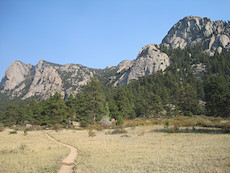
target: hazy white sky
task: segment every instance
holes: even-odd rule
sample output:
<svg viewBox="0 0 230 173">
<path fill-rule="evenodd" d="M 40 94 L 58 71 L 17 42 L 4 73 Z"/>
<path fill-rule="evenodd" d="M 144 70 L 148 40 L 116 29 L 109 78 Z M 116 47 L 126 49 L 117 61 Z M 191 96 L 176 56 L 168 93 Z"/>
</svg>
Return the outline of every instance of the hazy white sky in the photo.
<svg viewBox="0 0 230 173">
<path fill-rule="evenodd" d="M 149 44 L 160 43 L 171 27 L 178 21 L 184 17 L 191 15 L 210 18 L 213 20 L 222 20 L 226 21 L 230 20 L 230 0 L 195 0 L 191 1 L 177 0 L 163 0 L 159 1 L 151 0 L 0 0 L 0 78 L 2 78 L 8 66 L 15 60 L 36 65 L 41 58 L 47 61 L 62 64 L 73 63 L 95 68 L 104 68 L 108 65 L 116 65 L 121 61 L 125 59 L 133 60 L 144 45 Z"/>
</svg>

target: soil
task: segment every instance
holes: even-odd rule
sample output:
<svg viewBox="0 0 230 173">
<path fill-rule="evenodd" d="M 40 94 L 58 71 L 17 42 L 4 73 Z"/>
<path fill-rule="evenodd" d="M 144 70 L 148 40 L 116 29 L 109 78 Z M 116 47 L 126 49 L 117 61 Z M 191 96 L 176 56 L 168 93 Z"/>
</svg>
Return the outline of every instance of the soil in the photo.
<svg viewBox="0 0 230 173">
<path fill-rule="evenodd" d="M 45 135 L 51 140 L 58 144 L 68 147 L 70 150 L 70 152 L 68 156 L 63 160 L 62 165 L 58 172 L 59 173 L 73 173 L 75 169 L 75 160 L 77 156 L 77 149 L 74 147 L 70 145 L 66 144 L 63 143 L 58 141 L 47 133 Z"/>
</svg>

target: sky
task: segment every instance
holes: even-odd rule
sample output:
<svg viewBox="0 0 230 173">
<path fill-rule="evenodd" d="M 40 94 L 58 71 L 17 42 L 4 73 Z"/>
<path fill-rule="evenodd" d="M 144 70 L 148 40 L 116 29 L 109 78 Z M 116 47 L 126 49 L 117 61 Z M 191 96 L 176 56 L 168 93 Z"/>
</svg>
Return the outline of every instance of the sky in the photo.
<svg viewBox="0 0 230 173">
<path fill-rule="evenodd" d="M 142 47 L 148 44 L 160 44 L 163 39 L 173 25 L 186 16 L 190 15 L 210 18 L 214 20 L 230 21 L 230 0 L 194 0 L 190 1 L 180 0 L 162 0 L 158 1 L 152 0 L 0 0 L 0 79 L 4 76 L 5 72 L 11 63 L 16 60 L 29 64 L 36 65 L 41 58 L 46 61 L 61 64 L 69 64 L 67 63 L 80 64 L 93 68 L 106 68 L 107 65 L 114 66 L 125 59 L 134 60 Z"/>
</svg>

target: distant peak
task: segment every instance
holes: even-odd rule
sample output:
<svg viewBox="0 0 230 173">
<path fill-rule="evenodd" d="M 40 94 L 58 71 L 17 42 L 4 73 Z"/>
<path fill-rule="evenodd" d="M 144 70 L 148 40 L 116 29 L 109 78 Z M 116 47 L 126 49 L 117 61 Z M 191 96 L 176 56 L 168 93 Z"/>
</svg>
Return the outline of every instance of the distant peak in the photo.
<svg viewBox="0 0 230 173">
<path fill-rule="evenodd" d="M 42 67 L 43 63 L 43 60 L 42 57 L 37 65 L 38 68 L 40 69 Z"/>
<path fill-rule="evenodd" d="M 206 17 L 203 18 L 198 16 L 187 16 L 185 17 L 181 20 L 179 21 L 189 21 L 193 20 L 200 21 L 202 20 L 208 22 L 208 21 L 212 21 L 210 18 Z"/>
<path fill-rule="evenodd" d="M 203 19 L 201 17 L 197 16 L 186 16 L 182 19 Z"/>
</svg>

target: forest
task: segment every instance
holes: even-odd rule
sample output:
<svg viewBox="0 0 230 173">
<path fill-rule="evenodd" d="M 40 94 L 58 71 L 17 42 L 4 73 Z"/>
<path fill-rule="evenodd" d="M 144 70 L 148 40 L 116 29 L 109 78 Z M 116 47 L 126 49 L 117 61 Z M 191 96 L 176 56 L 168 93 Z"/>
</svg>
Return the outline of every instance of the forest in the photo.
<svg viewBox="0 0 230 173">
<path fill-rule="evenodd" d="M 65 99 L 59 93 L 55 93 L 53 96 L 46 100 L 36 101 L 36 97 L 25 100 L 17 100 L 7 101 L 7 98 L 1 95 L 3 102 L 1 103 L 0 122 L 6 126 L 19 125 L 23 125 L 29 123 L 37 125 L 53 125 L 57 124 L 66 125 L 71 121 L 78 121 L 84 126 L 100 121 L 102 117 L 107 116 L 112 119 L 113 118 L 117 120 L 117 124 L 122 124 L 123 120 L 130 119 L 134 119 L 138 117 L 150 118 L 183 116 L 204 115 L 218 117 L 230 117 L 230 51 L 225 50 L 220 54 L 217 52 L 211 57 L 204 53 L 201 46 L 190 47 L 185 49 L 172 49 L 161 46 L 160 50 L 168 55 L 171 61 L 171 65 L 164 71 L 160 71 L 152 75 L 145 76 L 133 81 L 125 86 L 115 88 L 108 84 L 104 84 L 96 78 L 91 78 L 91 80 L 87 85 L 83 86 L 81 92 L 74 96 L 70 95 Z M 196 68 L 200 63 L 205 67 L 205 71 L 198 78 L 192 68 Z"/>
</svg>

